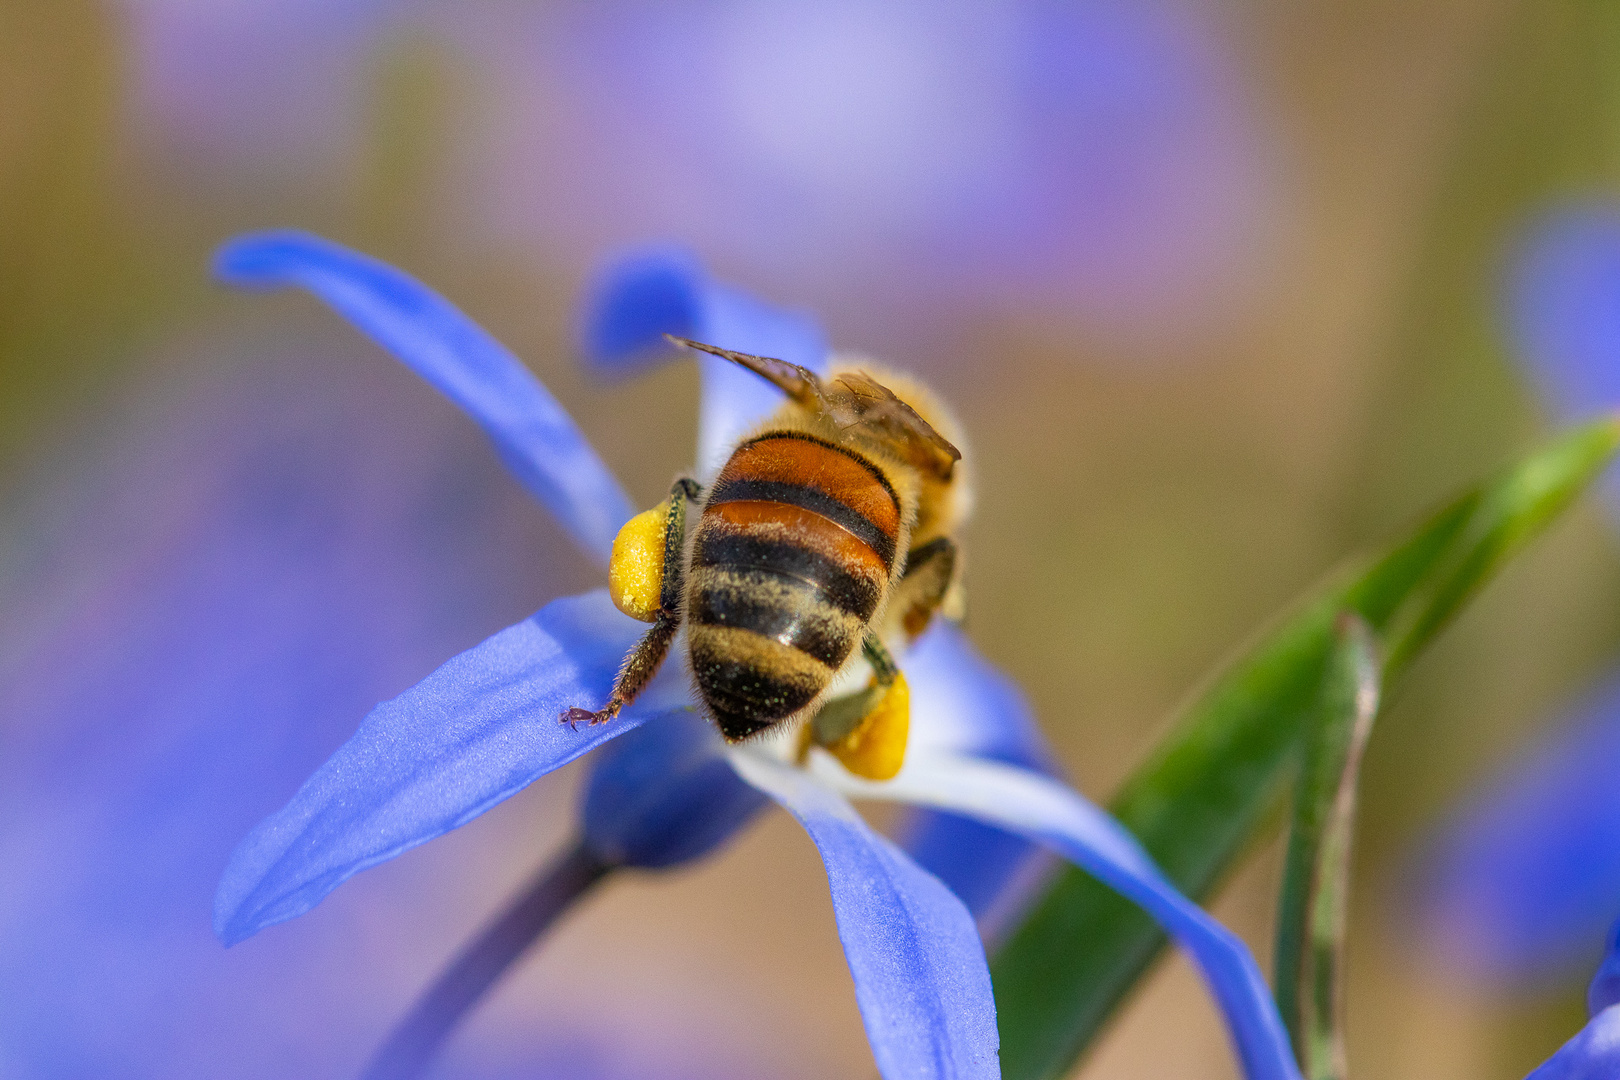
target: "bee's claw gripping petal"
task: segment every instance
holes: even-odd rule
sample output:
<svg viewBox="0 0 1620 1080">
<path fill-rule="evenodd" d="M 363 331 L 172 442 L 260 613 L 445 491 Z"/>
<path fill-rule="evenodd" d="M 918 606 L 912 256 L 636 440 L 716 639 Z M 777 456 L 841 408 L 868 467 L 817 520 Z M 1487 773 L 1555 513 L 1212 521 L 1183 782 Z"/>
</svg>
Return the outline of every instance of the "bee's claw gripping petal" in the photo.
<svg viewBox="0 0 1620 1080">
<path fill-rule="evenodd" d="M 571 728 L 577 731 L 578 725 L 582 723 L 593 724 L 600 722 L 598 713 L 578 707 L 573 707 L 559 715 L 559 722 L 568 724 Z"/>
</svg>

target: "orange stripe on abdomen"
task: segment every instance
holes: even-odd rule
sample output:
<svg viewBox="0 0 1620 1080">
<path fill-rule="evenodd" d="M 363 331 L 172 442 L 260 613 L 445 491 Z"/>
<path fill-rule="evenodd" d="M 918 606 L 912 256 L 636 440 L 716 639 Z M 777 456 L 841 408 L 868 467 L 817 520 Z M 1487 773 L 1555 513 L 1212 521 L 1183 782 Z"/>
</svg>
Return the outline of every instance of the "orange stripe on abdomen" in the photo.
<svg viewBox="0 0 1620 1080">
<path fill-rule="evenodd" d="M 716 481 L 739 480 L 775 481 L 812 487 L 848 506 L 890 537 L 898 537 L 900 510 L 898 498 L 877 467 L 848 450 L 808 437 L 792 434 L 767 435 L 738 447 Z"/>
<path fill-rule="evenodd" d="M 778 535 L 787 540 L 810 547 L 841 565 L 849 572 L 871 577 L 880 583 L 888 577 L 889 568 L 879 554 L 868 544 L 826 517 L 798 506 L 774 501 L 745 500 L 711 505 L 704 512 L 703 517 L 715 519 L 747 531 Z"/>
</svg>

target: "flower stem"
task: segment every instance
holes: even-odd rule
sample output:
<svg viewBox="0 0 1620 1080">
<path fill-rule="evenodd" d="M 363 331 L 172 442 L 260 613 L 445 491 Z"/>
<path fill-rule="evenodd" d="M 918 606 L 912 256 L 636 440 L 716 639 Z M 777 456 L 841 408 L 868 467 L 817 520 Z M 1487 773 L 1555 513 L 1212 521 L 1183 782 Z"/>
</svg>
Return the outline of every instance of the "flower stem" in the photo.
<svg viewBox="0 0 1620 1080">
<path fill-rule="evenodd" d="M 418 1000 L 371 1059 L 361 1080 L 408 1080 L 421 1074 L 460 1020 L 493 985 L 556 920 L 615 867 L 598 859 L 578 840 L 570 848 L 542 868 L 506 908 L 469 943 Z"/>
</svg>

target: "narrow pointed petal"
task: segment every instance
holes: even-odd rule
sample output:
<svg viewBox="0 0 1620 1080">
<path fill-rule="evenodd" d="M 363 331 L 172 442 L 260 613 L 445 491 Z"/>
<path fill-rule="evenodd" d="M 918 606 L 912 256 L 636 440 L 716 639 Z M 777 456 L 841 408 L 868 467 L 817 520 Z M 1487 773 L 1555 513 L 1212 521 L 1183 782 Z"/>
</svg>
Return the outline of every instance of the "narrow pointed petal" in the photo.
<svg viewBox="0 0 1620 1080">
<path fill-rule="evenodd" d="M 942 755 L 918 756 L 895 780 L 880 784 L 855 780 L 824 759 L 817 762 L 817 776 L 853 795 L 927 805 L 959 812 L 1026 836 L 1047 845 L 1144 908 L 1193 955 L 1224 1012 L 1247 1080 L 1300 1080 L 1288 1039 L 1261 972 L 1244 943 L 1172 886 L 1133 837 L 1108 815 L 1059 783 L 1029 771 L 971 758 Z"/>
<path fill-rule="evenodd" d="M 403 272 L 367 256 L 309 234 L 279 231 L 241 236 L 224 246 L 215 258 L 218 276 L 234 284 L 262 288 L 298 285 L 308 289 L 405 363 L 477 422 L 491 438 L 506 465 L 593 558 L 606 566 L 616 532 L 633 511 L 620 485 L 555 398 L 514 355 L 452 304 Z"/>
<path fill-rule="evenodd" d="M 857 999 L 879 1069 L 886 1080 L 994 1080 L 1000 1076 L 993 995 L 985 956 L 971 916 L 953 893 L 865 823 L 843 797 L 805 773 L 746 749 L 731 751 L 731 763 L 747 781 L 773 797 L 800 821 L 816 844 L 825 863 L 841 939 L 855 984 Z"/>
<path fill-rule="evenodd" d="M 958 626 L 938 618 L 905 656 L 903 663 L 911 689 L 913 722 L 909 755 L 920 756 L 943 752 L 969 755 L 1050 774 L 1056 771 L 1055 761 L 1019 686 L 983 658 Z M 1019 907 L 1019 902 L 1040 877 L 1039 848 L 1025 839 L 958 814 L 927 809 L 908 809 L 896 832 L 901 845 L 921 865 L 946 883 L 981 921 L 999 925 Z"/>
<path fill-rule="evenodd" d="M 662 680 L 612 723 L 575 730 L 557 721 L 564 708 L 603 701 L 619 664 L 644 627 L 617 612 L 604 590 L 550 603 L 537 614 L 451 659 L 413 688 L 372 710 L 355 734 L 300 788 L 288 805 L 255 828 L 235 850 L 220 883 L 215 904 L 215 931 L 228 945 L 305 912 L 352 875 L 466 823 L 538 778 L 653 716 L 685 706 L 685 690 L 678 679 Z"/>
<path fill-rule="evenodd" d="M 825 337 L 812 316 L 775 307 L 712 279 L 690 253 L 678 248 L 658 247 L 631 252 L 610 264 L 598 276 L 584 304 L 587 313 L 582 333 L 586 358 L 601 371 L 626 371 L 672 355 L 662 337 L 667 333 L 742 352 L 781 358 L 824 374 L 827 370 L 828 348 Z M 782 402 L 782 393 L 761 378 L 717 357 L 698 356 L 703 388 L 697 464 L 704 472 L 718 467 L 731 445 L 750 427 L 775 410 Z"/>
</svg>

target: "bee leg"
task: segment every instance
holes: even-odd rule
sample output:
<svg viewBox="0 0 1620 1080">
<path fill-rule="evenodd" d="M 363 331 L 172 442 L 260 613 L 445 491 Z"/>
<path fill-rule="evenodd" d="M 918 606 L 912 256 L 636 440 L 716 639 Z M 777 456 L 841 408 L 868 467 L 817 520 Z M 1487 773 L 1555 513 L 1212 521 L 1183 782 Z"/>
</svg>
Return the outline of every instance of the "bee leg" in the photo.
<svg viewBox="0 0 1620 1080">
<path fill-rule="evenodd" d="M 871 683 L 862 691 L 825 703 L 806 727 L 800 746 L 801 763 L 813 744 L 827 749 L 852 773 L 869 779 L 884 780 L 894 777 L 902 764 L 909 728 L 909 691 L 904 676 L 878 637 L 868 629 L 863 640 L 863 653 L 874 672 Z"/>
<path fill-rule="evenodd" d="M 885 696 L 891 686 L 901 677 L 898 667 L 877 635 L 868 630 L 863 638 L 862 651 L 873 671 L 873 680 L 865 689 L 849 695 L 825 701 L 807 727 L 816 745 L 828 746 L 848 736 Z"/>
<path fill-rule="evenodd" d="M 645 689 L 662 665 L 680 625 L 680 599 L 683 589 L 682 557 L 686 525 L 686 503 L 701 499 L 702 489 L 694 479 L 680 478 L 672 486 L 664 537 L 663 575 L 660 585 L 659 609 L 650 629 L 626 657 L 617 675 L 608 702 L 601 710 L 593 711 L 574 706 L 560 715 L 559 720 L 576 728 L 580 723 L 597 724 L 612 720 Z"/>
<path fill-rule="evenodd" d="M 892 685 L 901 675 L 898 666 L 878 636 L 869 629 L 864 634 L 862 646 L 863 654 L 872 668 L 876 686 L 885 689 Z"/>
<path fill-rule="evenodd" d="M 902 624 L 909 638 L 914 640 L 926 629 L 932 617 L 945 603 L 957 578 L 959 558 L 957 545 L 950 537 L 939 536 L 913 549 L 908 553 L 906 567 L 896 590 L 895 602 L 902 615 Z"/>
<path fill-rule="evenodd" d="M 674 482 L 671 489 L 671 499 L 678 499 L 683 498 L 688 501 L 697 502 L 703 498 L 702 487 L 696 480 L 682 476 Z"/>
<path fill-rule="evenodd" d="M 627 656 L 619 671 L 609 698 L 603 709 L 594 712 L 578 707 L 571 708 L 560 716 L 560 721 L 575 727 L 580 723 L 597 724 L 612 720 L 645 689 L 659 669 L 679 628 L 679 617 L 661 612 L 654 624 Z"/>
</svg>

